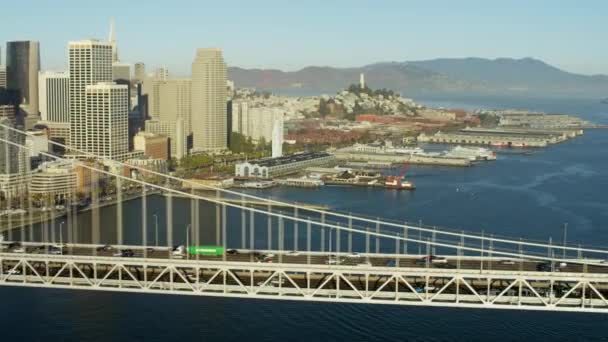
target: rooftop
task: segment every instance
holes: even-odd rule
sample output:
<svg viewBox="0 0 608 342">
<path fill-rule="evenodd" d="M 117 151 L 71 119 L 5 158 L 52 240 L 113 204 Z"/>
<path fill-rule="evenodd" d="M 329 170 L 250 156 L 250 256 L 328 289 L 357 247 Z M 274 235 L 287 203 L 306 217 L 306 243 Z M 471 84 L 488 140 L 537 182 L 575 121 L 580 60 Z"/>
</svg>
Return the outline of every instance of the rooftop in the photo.
<svg viewBox="0 0 608 342">
<path fill-rule="evenodd" d="M 316 159 L 330 156 L 330 154 L 326 152 L 305 152 L 280 157 L 274 158 L 269 158 L 251 161 L 248 162 L 251 164 L 256 164 L 260 166 L 265 166 L 269 167 L 283 165 L 303 161 Z"/>
</svg>

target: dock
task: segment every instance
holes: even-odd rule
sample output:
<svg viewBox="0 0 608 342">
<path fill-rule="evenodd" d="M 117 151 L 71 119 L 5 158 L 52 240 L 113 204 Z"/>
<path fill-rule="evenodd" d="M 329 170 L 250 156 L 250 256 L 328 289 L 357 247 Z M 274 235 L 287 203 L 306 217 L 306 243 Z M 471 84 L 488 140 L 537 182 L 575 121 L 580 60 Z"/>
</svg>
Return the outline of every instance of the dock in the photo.
<svg viewBox="0 0 608 342">
<path fill-rule="evenodd" d="M 421 165 L 468 167 L 472 165 L 471 161 L 467 159 L 429 156 L 425 155 L 393 154 L 367 153 L 363 153 L 343 150 L 334 152 L 334 154 L 339 161 L 352 162 L 392 163 L 399 164 L 409 162 L 410 164 Z"/>
</svg>

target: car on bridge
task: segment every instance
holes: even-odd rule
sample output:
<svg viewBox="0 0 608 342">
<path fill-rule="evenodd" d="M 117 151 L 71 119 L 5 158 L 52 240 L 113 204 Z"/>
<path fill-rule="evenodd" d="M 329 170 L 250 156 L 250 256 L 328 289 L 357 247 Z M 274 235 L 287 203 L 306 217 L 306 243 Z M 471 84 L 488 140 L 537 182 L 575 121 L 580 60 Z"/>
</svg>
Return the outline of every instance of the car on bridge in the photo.
<svg viewBox="0 0 608 342">
<path fill-rule="evenodd" d="M 431 264 L 447 264 L 448 262 L 447 258 L 433 255 L 429 255 L 417 260 L 416 259 L 416 264 L 419 265 L 424 265 L 428 263 Z"/>
</svg>

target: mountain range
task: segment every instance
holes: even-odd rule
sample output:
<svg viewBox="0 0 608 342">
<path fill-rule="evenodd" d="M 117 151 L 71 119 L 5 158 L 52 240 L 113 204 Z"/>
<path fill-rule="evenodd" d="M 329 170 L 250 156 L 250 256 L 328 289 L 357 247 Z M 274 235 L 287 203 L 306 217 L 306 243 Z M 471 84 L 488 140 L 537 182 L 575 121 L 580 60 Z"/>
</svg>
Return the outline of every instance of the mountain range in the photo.
<svg viewBox="0 0 608 342">
<path fill-rule="evenodd" d="M 398 62 L 382 62 L 354 68 L 343 68 L 312 66 L 289 72 L 273 69 L 247 69 L 236 67 L 229 67 L 228 76 L 240 87 L 254 87 L 258 89 L 287 94 L 302 95 L 331 94 L 345 88 L 350 84 L 358 83 L 360 74 L 364 72 L 366 83 L 372 88 L 386 88 L 396 90 L 407 96 L 446 94 L 460 95 L 502 95 L 591 97 L 603 98 L 608 95 L 608 76 L 604 75 L 587 76 L 568 72 L 550 65 L 540 60 L 531 58 L 516 59 L 508 58 L 489 59 L 477 58 L 432 59 L 434 60 Z"/>
</svg>

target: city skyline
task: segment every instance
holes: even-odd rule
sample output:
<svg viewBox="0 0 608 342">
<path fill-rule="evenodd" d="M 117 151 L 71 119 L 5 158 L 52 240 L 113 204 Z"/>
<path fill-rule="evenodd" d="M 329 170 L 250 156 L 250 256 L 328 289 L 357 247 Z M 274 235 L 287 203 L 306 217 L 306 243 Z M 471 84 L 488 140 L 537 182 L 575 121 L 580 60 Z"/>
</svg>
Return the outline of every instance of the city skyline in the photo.
<svg viewBox="0 0 608 342">
<path fill-rule="evenodd" d="M 112 1 L 94 11 L 88 11 L 83 5 L 73 1 L 61 1 L 64 6 L 52 5 L 31 0 L 12 4 L 0 16 L 7 29 L 0 34 L 0 42 L 29 39 L 40 41 L 42 70 L 65 70 L 67 57 L 66 42 L 92 36 L 103 40 L 108 34 L 108 22 L 112 16 L 116 20 L 115 35 L 122 60 L 131 63 L 143 61 L 151 67 L 166 65 L 174 76 L 188 75 L 191 52 L 199 46 L 219 47 L 226 51 L 226 61 L 229 66 L 270 68 L 296 70 L 309 65 L 327 65 L 339 67 L 353 67 L 383 61 L 397 61 L 463 57 L 479 57 L 486 58 L 509 57 L 515 58 L 534 57 L 570 72 L 586 74 L 608 74 L 608 52 L 602 43 L 604 4 L 596 0 L 583 8 L 573 5 L 562 5 L 558 8 L 548 1 L 541 1 L 530 4 L 519 1 L 489 8 L 479 1 L 466 1 L 453 8 L 439 4 L 406 3 L 389 1 L 371 7 L 368 1 L 336 2 L 314 6 L 270 1 L 255 5 L 244 2 L 227 5 L 213 4 L 215 11 L 203 11 L 210 4 L 182 0 L 167 8 L 151 4 L 124 3 Z M 26 11 L 32 15 L 18 20 L 10 14 Z M 154 52 L 160 40 L 166 47 L 162 55 Z M 74 34 L 74 27 L 82 27 L 82 33 Z M 158 25 L 161 16 L 165 24 Z"/>
</svg>

